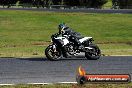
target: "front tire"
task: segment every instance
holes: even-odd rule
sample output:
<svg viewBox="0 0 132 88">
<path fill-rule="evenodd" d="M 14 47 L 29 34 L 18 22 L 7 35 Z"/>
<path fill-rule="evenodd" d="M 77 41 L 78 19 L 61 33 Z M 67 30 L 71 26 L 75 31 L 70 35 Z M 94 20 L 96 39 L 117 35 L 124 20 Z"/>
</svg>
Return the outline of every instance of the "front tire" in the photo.
<svg viewBox="0 0 132 88">
<path fill-rule="evenodd" d="M 98 46 L 94 44 L 92 44 L 88 46 L 94 49 L 89 50 L 89 52 L 85 52 L 85 57 L 90 60 L 96 60 L 100 58 L 101 54 L 101 52 Z"/>
<path fill-rule="evenodd" d="M 47 58 L 48 59 L 52 61 L 56 61 L 61 59 L 61 50 L 58 48 L 57 48 L 55 53 L 52 49 L 52 45 L 49 45 L 45 50 L 45 54 Z"/>
</svg>

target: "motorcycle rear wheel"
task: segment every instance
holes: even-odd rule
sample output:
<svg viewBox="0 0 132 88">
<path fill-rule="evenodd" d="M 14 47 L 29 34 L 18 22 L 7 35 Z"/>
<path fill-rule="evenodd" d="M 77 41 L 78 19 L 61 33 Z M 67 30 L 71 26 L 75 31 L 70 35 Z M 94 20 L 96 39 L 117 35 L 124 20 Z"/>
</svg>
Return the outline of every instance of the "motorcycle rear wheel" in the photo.
<svg viewBox="0 0 132 88">
<path fill-rule="evenodd" d="M 57 61 L 61 59 L 61 54 L 62 56 L 61 51 L 59 48 L 57 48 L 55 53 L 52 49 L 52 45 L 49 45 L 45 50 L 45 54 L 48 60 L 55 61 Z"/>
</svg>

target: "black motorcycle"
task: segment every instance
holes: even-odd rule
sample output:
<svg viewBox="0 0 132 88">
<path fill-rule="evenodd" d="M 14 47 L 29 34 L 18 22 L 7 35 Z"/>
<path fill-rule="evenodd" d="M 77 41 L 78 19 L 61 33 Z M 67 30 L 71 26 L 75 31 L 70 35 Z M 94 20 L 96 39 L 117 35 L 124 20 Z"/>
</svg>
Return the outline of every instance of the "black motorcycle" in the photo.
<svg viewBox="0 0 132 88">
<path fill-rule="evenodd" d="M 74 44 L 74 42 L 69 41 L 69 37 L 70 36 L 66 35 L 61 36 L 61 37 L 55 34 L 51 36 L 52 42 L 53 43 L 49 45 L 45 50 L 45 54 L 48 59 L 54 61 L 59 60 L 63 57 L 65 57 L 65 53 L 66 53 L 71 57 L 78 55 L 80 53 L 85 53 L 85 57 L 90 60 L 96 60 L 100 58 L 101 54 L 101 52 L 98 46 L 92 43 L 93 39 L 92 37 L 83 37 L 79 39 L 79 40 L 84 48 L 80 49 L 77 48 L 76 44 Z"/>
</svg>

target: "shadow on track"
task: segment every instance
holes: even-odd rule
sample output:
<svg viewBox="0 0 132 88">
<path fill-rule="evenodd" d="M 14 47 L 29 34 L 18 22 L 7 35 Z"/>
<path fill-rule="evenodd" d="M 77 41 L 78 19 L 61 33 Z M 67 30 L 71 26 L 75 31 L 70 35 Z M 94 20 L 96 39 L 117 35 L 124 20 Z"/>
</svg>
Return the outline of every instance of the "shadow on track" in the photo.
<svg viewBox="0 0 132 88">
<path fill-rule="evenodd" d="M 46 58 L 43 58 L 38 57 L 34 58 L 15 58 L 21 60 L 34 61 L 50 61 Z"/>
<path fill-rule="evenodd" d="M 0 58 L 7 59 L 14 59 L 21 60 L 34 61 L 51 61 L 49 60 L 45 57 L 33 57 L 25 58 L 11 57 L 0 57 Z M 89 60 L 84 57 L 73 57 L 71 58 L 62 58 L 59 60 L 57 61 L 74 61 L 85 60 Z"/>
<path fill-rule="evenodd" d="M 51 61 L 46 58 L 38 57 L 35 58 L 14 58 L 20 60 L 35 61 Z M 63 58 L 57 61 L 74 61 L 85 60 L 89 60 L 87 59 L 83 57 L 84 58 L 80 57 L 81 58 L 77 57 L 73 57 L 75 58 Z"/>
</svg>

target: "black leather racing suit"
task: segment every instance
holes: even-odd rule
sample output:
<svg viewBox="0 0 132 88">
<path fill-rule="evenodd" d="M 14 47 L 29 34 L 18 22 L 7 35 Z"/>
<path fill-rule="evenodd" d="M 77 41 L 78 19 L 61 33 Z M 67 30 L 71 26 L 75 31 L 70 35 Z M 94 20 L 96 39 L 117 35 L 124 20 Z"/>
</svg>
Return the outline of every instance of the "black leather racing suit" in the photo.
<svg viewBox="0 0 132 88">
<path fill-rule="evenodd" d="M 74 31 L 68 27 L 66 28 L 65 28 L 63 32 L 59 31 L 61 32 L 55 34 L 55 36 L 62 35 L 62 36 L 65 35 L 69 35 L 69 39 L 67 39 L 75 44 L 75 46 L 79 47 L 81 44 L 82 43 L 78 40 L 82 38 L 81 34 Z M 65 47 L 61 48 L 64 49 L 63 52 L 64 57 L 68 57 L 67 50 L 67 48 Z"/>
<path fill-rule="evenodd" d="M 61 34 L 64 35 L 69 35 L 69 41 L 73 42 L 76 46 L 80 46 L 81 45 L 81 41 L 80 43 L 79 39 L 82 38 L 81 34 L 74 31 L 68 27 L 66 28 L 65 28 L 63 33 Z"/>
<path fill-rule="evenodd" d="M 65 35 L 69 35 L 69 41 L 73 42 L 75 45 L 76 46 L 78 47 L 81 46 L 81 41 L 80 43 L 79 39 L 82 38 L 81 34 L 74 31 L 68 27 L 66 29 L 65 27 L 63 34 L 62 32 L 62 36 Z M 63 53 L 64 57 L 69 57 L 69 55 L 68 55 L 66 47 L 63 47 L 64 51 L 63 49 Z"/>
</svg>

